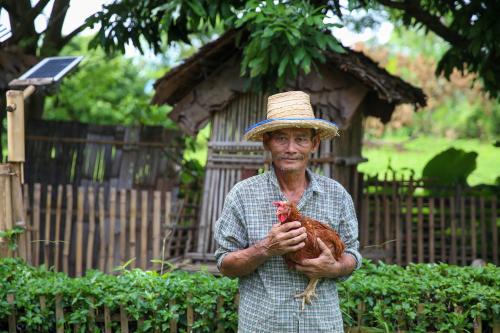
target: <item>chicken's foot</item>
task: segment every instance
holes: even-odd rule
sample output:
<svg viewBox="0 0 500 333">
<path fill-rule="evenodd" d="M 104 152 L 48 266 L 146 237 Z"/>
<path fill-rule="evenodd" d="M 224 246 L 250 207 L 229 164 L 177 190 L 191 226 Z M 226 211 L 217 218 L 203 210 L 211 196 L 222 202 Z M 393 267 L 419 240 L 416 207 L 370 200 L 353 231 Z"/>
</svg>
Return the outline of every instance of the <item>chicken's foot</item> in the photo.
<svg viewBox="0 0 500 333">
<path fill-rule="evenodd" d="M 317 284 L 319 280 L 318 278 L 314 278 L 310 279 L 308 284 L 306 288 L 302 293 L 295 295 L 295 298 L 302 298 L 302 305 L 301 310 L 304 310 L 305 306 L 305 304 L 311 304 L 312 300 L 312 299 L 317 297 L 316 292 L 315 292 Z"/>
</svg>

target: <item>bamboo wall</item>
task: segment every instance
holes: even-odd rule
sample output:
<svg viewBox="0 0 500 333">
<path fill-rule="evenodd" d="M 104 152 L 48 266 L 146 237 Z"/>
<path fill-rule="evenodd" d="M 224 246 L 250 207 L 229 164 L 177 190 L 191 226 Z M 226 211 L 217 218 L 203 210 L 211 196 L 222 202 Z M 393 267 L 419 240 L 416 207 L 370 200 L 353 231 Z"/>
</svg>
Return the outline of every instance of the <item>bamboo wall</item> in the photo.
<svg viewBox="0 0 500 333">
<path fill-rule="evenodd" d="M 31 120 L 27 123 L 26 136 L 26 152 L 25 179 L 27 183 L 42 183 L 56 186 L 60 184 L 74 184 L 80 186 L 85 186 L 91 184 L 100 184 L 122 188 L 170 190 L 177 186 L 179 166 L 181 161 L 184 145 L 181 131 L 168 129 L 158 126 L 139 126 L 133 127 L 93 125 L 74 122 Z"/>
<path fill-rule="evenodd" d="M 159 269 L 161 260 L 166 260 L 184 255 L 191 248 L 193 240 L 195 215 L 186 217 L 183 213 L 186 209 L 187 202 L 174 200 L 170 192 L 127 189 L 118 189 L 114 187 L 98 186 L 78 187 L 71 185 L 53 187 L 52 185 L 34 184 L 33 186 L 24 185 L 24 197 L 26 221 L 26 231 L 17 250 L 29 263 L 36 266 L 40 265 L 51 266 L 72 276 L 79 276 L 91 268 L 110 273 L 118 266 L 131 260 L 129 268 L 139 267 L 143 269 Z"/>
</svg>

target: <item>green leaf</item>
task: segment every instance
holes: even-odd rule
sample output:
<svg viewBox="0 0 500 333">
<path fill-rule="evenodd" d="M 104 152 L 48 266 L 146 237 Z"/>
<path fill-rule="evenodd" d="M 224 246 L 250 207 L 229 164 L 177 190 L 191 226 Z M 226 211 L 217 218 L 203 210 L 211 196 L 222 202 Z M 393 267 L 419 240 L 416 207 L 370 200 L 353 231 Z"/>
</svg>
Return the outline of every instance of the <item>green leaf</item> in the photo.
<svg viewBox="0 0 500 333">
<path fill-rule="evenodd" d="M 206 12 L 204 8 L 201 4 L 199 0 L 188 0 L 186 1 L 191 9 L 200 17 L 205 17 L 207 16 Z"/>
<path fill-rule="evenodd" d="M 278 76 L 281 77 L 282 77 L 285 71 L 287 65 L 289 61 L 289 56 L 287 55 L 283 57 L 283 58 L 280 62 L 278 70 Z"/>
<path fill-rule="evenodd" d="M 294 63 L 298 65 L 302 60 L 306 54 L 306 52 L 304 48 L 302 47 L 300 47 L 295 49 L 293 58 L 294 62 Z"/>
</svg>

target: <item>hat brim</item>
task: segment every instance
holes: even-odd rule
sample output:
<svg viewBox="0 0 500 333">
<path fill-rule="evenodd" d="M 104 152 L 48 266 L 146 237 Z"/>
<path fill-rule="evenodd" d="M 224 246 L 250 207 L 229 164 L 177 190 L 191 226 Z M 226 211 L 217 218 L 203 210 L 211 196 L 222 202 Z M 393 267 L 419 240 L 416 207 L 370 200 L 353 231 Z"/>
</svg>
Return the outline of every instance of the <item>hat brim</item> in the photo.
<svg viewBox="0 0 500 333">
<path fill-rule="evenodd" d="M 268 119 L 255 124 L 247 129 L 244 136 L 245 140 L 254 141 L 262 141 L 264 133 L 286 128 L 308 128 L 315 129 L 322 140 L 325 139 L 330 139 L 338 135 L 338 126 L 334 123 L 323 119 L 315 118 L 275 118 L 271 119 Z"/>
</svg>

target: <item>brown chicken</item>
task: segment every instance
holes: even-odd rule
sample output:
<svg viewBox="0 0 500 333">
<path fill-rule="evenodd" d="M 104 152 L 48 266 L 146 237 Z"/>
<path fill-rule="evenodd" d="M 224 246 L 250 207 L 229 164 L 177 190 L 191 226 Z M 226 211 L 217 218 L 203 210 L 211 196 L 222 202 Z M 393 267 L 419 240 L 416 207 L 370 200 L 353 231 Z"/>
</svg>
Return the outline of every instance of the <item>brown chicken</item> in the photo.
<svg viewBox="0 0 500 333">
<path fill-rule="evenodd" d="M 339 260 L 345 248 L 345 246 L 336 231 L 329 226 L 306 216 L 302 216 L 294 203 L 285 201 L 277 201 L 272 203 L 277 207 L 276 215 L 281 223 L 285 223 L 295 221 L 301 222 L 302 226 L 306 228 L 307 236 L 304 247 L 294 252 L 285 254 L 284 259 L 290 269 L 295 268 L 295 264 L 305 259 L 313 259 L 319 257 L 322 251 L 318 243 L 317 238 L 319 237 L 332 252 L 335 259 Z M 302 310 L 305 304 L 310 304 L 312 299 L 316 296 L 315 291 L 319 278 L 311 278 L 304 292 L 294 296 L 297 298 L 302 298 Z"/>
</svg>

